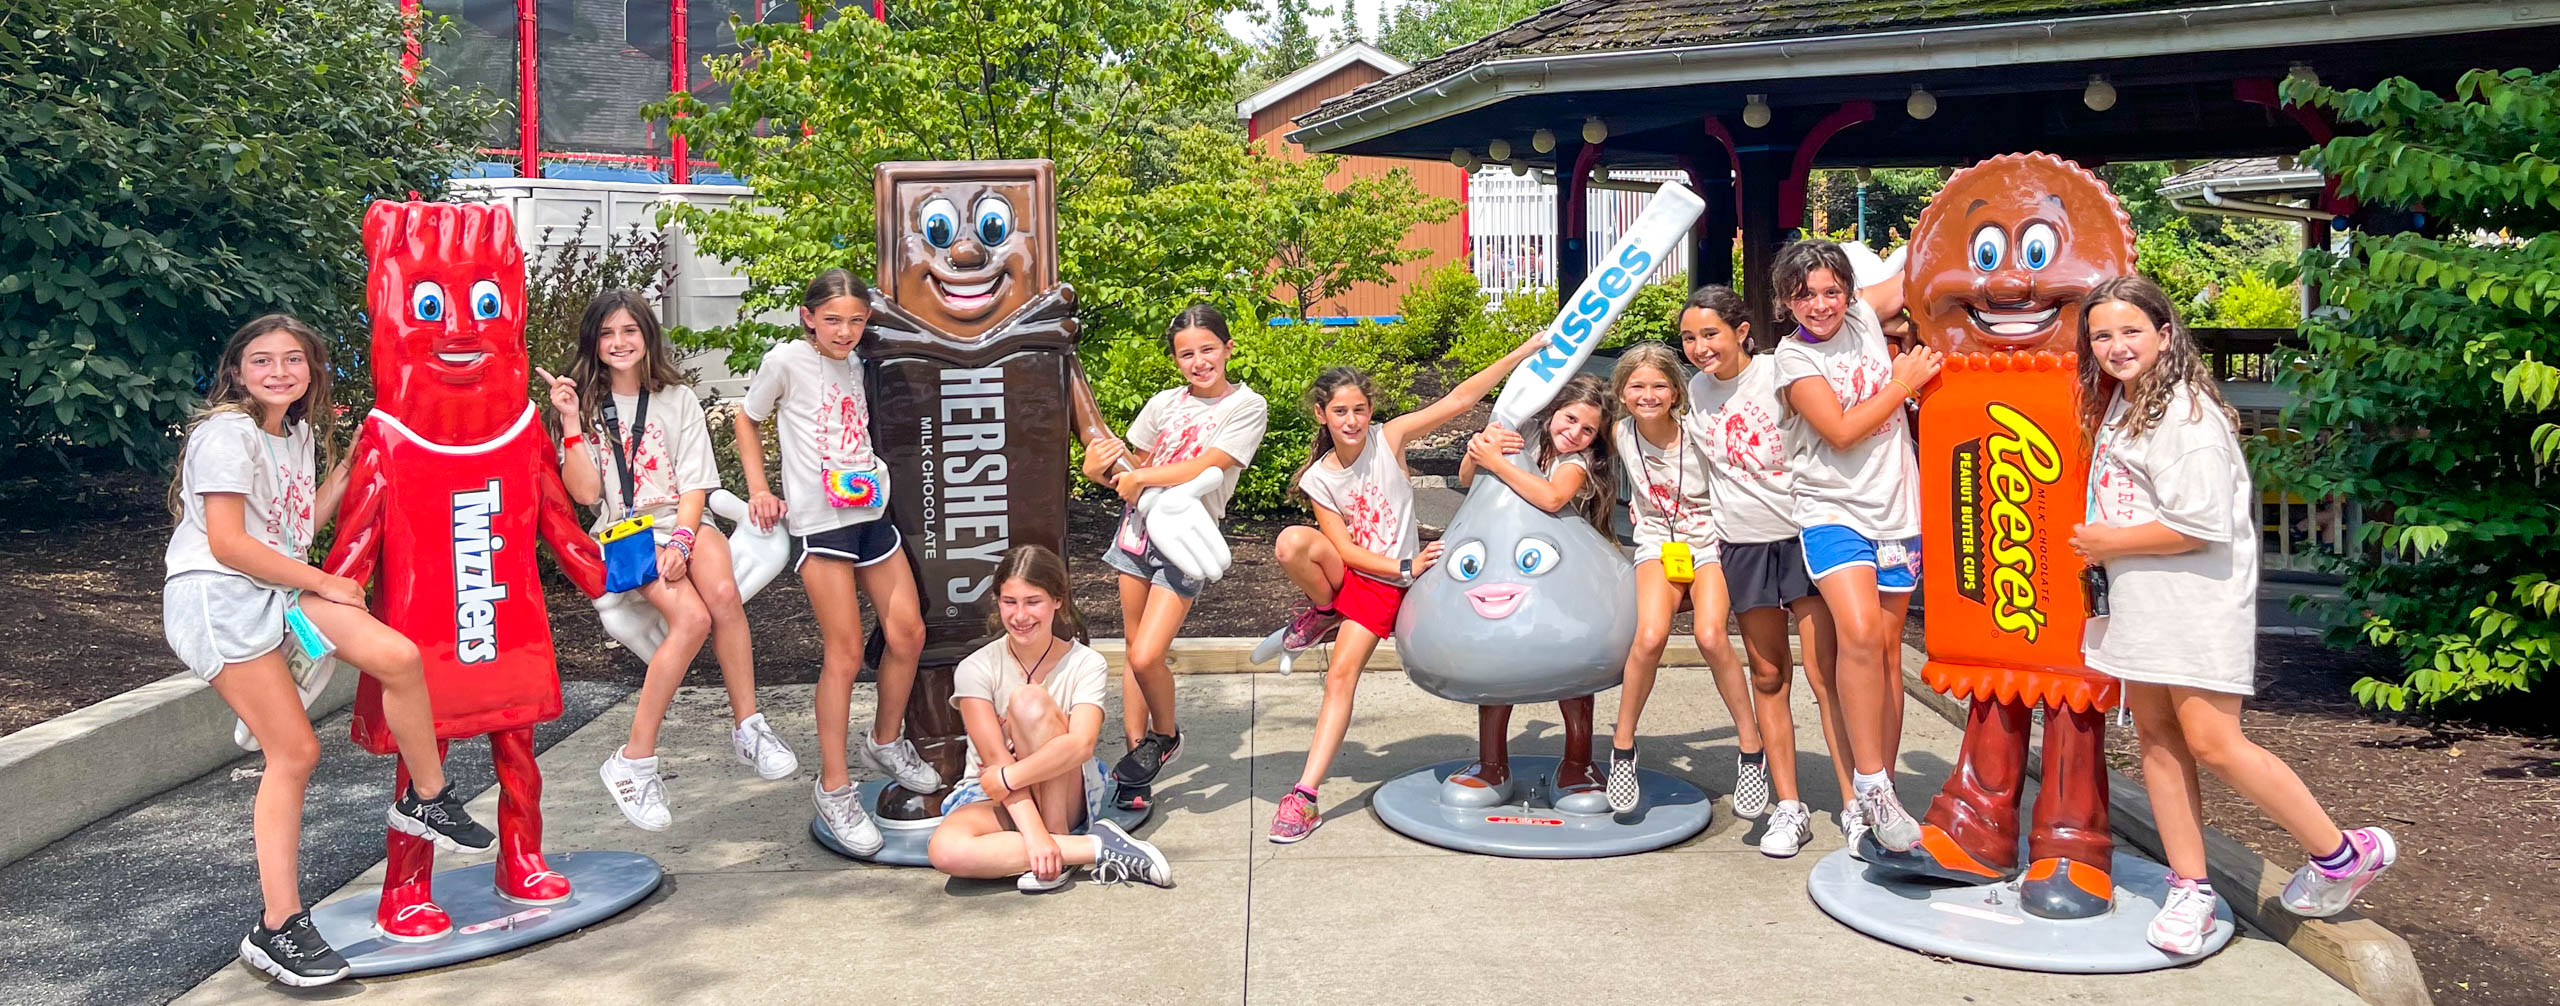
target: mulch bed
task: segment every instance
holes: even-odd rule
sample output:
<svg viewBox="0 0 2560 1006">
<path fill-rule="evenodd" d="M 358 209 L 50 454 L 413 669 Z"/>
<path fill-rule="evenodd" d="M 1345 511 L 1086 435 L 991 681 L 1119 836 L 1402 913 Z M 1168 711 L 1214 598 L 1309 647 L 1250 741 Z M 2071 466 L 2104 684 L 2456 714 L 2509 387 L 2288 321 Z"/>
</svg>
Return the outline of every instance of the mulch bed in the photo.
<svg viewBox="0 0 2560 1006">
<path fill-rule="evenodd" d="M 2509 722 L 2406 722 L 2375 717 L 2355 707 L 2346 688 L 2361 675 L 2389 667 L 2381 653 L 2328 651 L 2313 640 L 2273 636 L 2260 638 L 2260 694 L 2244 716 L 2249 735 L 2291 763 L 2342 824 L 2382 823 L 2401 841 L 2404 859 L 2358 906 L 2412 943 L 2440 1003 L 2468 1006 L 2543 1006 L 2560 998 L 2560 725 L 2529 700 L 2511 700 Z M 115 474 L 0 481 L 0 612 L 0 707 L 0 734 L 16 731 L 180 670 L 159 633 L 158 603 L 169 520 L 161 502 L 166 483 L 146 474 Z M 1280 624 L 1295 593 L 1272 559 L 1270 545 L 1283 523 L 1237 520 L 1229 525 L 1237 565 L 1196 607 L 1184 630 L 1191 636 L 1259 636 Z M 796 578 L 785 574 L 750 605 L 761 682 L 813 682 L 819 663 L 817 628 Z M 1115 580 L 1093 557 L 1108 545 L 1118 501 L 1091 489 L 1070 503 L 1068 554 L 1089 628 L 1097 637 L 1121 634 Z M 564 678 L 638 684 L 643 662 L 605 641 L 596 621 L 565 583 L 555 581 L 553 621 Z M 2301 859 L 2292 842 L 2225 786 L 2205 782 L 2207 819 L 2280 865 Z M 2136 773 L 2130 731 L 2114 732 L 2115 767 Z M 692 681 L 718 681 L 706 651 Z"/>
</svg>

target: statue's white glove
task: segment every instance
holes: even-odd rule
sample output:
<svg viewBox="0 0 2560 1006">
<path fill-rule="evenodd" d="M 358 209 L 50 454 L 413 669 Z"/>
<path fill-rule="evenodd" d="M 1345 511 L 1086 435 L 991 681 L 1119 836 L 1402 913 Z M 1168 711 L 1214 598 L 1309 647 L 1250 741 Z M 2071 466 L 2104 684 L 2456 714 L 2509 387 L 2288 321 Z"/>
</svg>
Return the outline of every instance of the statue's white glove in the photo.
<svg viewBox="0 0 2560 1006">
<path fill-rule="evenodd" d="M 1151 544 L 1172 564 L 1187 576 L 1205 583 L 1218 581 L 1232 564 L 1232 553 L 1216 521 L 1199 498 L 1223 484 L 1224 471 L 1212 466 L 1181 485 L 1151 489 L 1142 494 L 1136 506 Z"/>
</svg>

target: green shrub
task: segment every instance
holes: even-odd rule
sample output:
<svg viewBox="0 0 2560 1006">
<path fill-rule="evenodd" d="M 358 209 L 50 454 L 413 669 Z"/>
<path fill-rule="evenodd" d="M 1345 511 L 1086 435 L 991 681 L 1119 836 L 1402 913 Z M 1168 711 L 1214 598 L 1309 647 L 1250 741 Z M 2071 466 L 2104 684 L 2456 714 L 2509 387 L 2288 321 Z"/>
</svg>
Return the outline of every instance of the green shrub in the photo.
<svg viewBox="0 0 2560 1006">
<path fill-rule="evenodd" d="M 2526 691 L 2549 678 L 2560 656 L 2560 513 L 2552 506 L 2551 467 L 2560 457 L 2560 425 L 2551 414 L 2560 391 L 2560 284 L 2560 165 L 2549 158 L 2548 138 L 2560 134 L 2560 73 L 2465 73 L 2446 98 L 2404 78 L 2391 78 L 2368 90 L 2336 90 L 2287 81 L 2286 98 L 2325 110 L 2352 132 L 2314 150 L 2310 162 L 2369 207 L 2425 208 L 2427 231 L 2359 234 L 2346 253 L 2304 252 L 2301 275 L 2344 313 L 2324 312 L 2303 326 L 2310 353 L 2282 379 L 2295 400 L 2285 425 L 2311 434 L 2276 447 L 2273 479 L 2313 498 L 2334 494 L 2362 502 L 2369 516 L 2354 552 L 2342 560 L 2346 599 L 2330 609 L 2333 642 L 2365 641 L 2397 649 L 2404 666 L 2396 679 L 2366 678 L 2353 687 L 2359 701 L 2396 710 L 2458 705 Z"/>
<path fill-rule="evenodd" d="M 68 462 L 74 453 L 113 453 L 130 465 L 165 459 L 222 337 L 252 316 L 280 309 L 298 314 L 329 338 L 342 386 L 361 397 L 368 337 L 358 318 L 366 265 L 358 236 L 363 206 L 369 198 L 435 193 L 469 158 L 491 106 L 454 88 L 402 78 L 399 5 L 375 0 L 216 0 L 187 4 L 134 0 L 63 0 L 13 6 L 0 20 L 0 78 L 10 81 L 12 99 L 0 104 L 1 184 L 8 192 L 7 224 L 0 232 L 0 400 L 0 462 L 37 450 Z"/>
<path fill-rule="evenodd" d="M 1353 366 L 1367 374 L 1377 395 L 1373 405 L 1380 420 L 1411 409 L 1417 403 L 1412 389 L 1415 365 L 1382 351 L 1380 343 L 1356 337 L 1357 329 L 1332 329 L 1304 324 L 1265 327 L 1237 337 L 1237 351 L 1230 364 L 1230 375 L 1264 395 L 1270 408 L 1266 435 L 1254 463 L 1241 479 L 1230 505 L 1231 512 L 1267 515 L 1304 512 L 1303 504 L 1287 496 L 1294 475 L 1307 459 L 1317 425 L 1301 400 L 1318 375 L 1334 366 Z"/>
<path fill-rule="evenodd" d="M 1631 345 L 1640 340 L 1660 341 L 1677 348 L 1679 340 L 1678 317 L 1689 292 L 1684 280 L 1648 284 L 1642 288 L 1604 337 L 1602 348 L 1613 348 Z"/>
<path fill-rule="evenodd" d="M 2297 285 L 2279 282 L 2264 273 L 2250 271 L 2242 274 L 2223 289 L 2213 306 L 2213 323 L 2223 326 L 2241 328 L 2295 328 L 2302 318 L 2299 306 L 2300 289 Z"/>
<path fill-rule="evenodd" d="M 1551 288 L 1532 288 L 1507 294 L 1489 316 L 1488 324 L 1479 330 L 1465 334 L 1446 354 L 1450 372 L 1460 376 L 1473 373 L 1496 362 L 1529 337 L 1553 321 L 1557 311 L 1556 292 Z"/>
<path fill-rule="evenodd" d="M 1488 302 L 1471 268 L 1463 261 L 1452 261 L 1431 272 L 1407 291 L 1400 304 L 1405 341 L 1414 359 L 1437 359 L 1461 339 L 1487 325 Z"/>
</svg>

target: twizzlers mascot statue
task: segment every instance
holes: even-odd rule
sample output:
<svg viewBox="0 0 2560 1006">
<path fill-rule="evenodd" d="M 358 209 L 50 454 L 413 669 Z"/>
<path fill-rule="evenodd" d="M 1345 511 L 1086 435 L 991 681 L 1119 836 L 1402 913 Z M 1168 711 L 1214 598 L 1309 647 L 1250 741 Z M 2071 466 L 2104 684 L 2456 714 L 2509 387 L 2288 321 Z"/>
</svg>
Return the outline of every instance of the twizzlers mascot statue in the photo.
<svg viewBox="0 0 2560 1006">
<path fill-rule="evenodd" d="M 497 893 L 520 904 L 549 905 L 569 900 L 570 882 L 547 866 L 542 852 L 541 783 L 533 748 L 533 726 L 561 715 L 562 699 L 536 558 L 536 541 L 548 544 L 573 582 L 591 597 L 602 594 L 605 576 L 597 546 L 581 525 L 561 480 L 553 447 L 528 397 L 524 258 L 506 208 L 475 205 L 375 202 L 363 221 L 375 407 L 361 425 L 328 570 L 361 582 L 382 571 L 371 595 L 374 613 L 421 648 L 439 741 L 488 735 L 499 786 Z M 432 893 L 433 845 L 393 831 L 376 921 L 385 936 L 404 943 L 437 940 L 453 929 Z M 360 684 L 351 731 L 355 742 L 378 755 L 394 751 L 374 682 Z"/>
<path fill-rule="evenodd" d="M 2105 713 L 2119 701 L 2119 683 L 2082 665 L 2080 647 L 2088 607 L 2079 582 L 2082 565 L 2066 545 L 2071 526 L 2083 519 L 2087 456 L 2074 409 L 2079 300 L 2097 281 L 2133 272 L 2134 238 L 2128 218 L 2110 190 L 2089 171 L 2051 154 L 1997 156 L 1954 173 L 1915 224 L 1904 292 L 1920 340 L 1949 354 L 1947 366 L 1920 410 L 1929 685 L 1970 704 L 1958 765 L 1925 815 L 1922 844 L 1897 855 L 1865 842 L 1865 858 L 1883 869 L 1960 882 L 2001 883 L 2019 876 L 2019 820 L 2032 710 L 2045 710 L 2042 783 L 2029 826 L 2021 908 L 2052 920 L 2106 915 L 2113 893 L 2103 729 Z"/>
</svg>

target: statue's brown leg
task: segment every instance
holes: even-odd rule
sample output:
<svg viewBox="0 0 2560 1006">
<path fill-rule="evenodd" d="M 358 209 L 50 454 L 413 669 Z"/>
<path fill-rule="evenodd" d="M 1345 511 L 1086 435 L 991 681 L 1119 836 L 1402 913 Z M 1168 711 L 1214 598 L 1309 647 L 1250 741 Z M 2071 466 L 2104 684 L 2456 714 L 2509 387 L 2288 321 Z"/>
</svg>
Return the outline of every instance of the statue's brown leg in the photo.
<svg viewBox="0 0 2560 1006">
<path fill-rule="evenodd" d="M 1565 748 L 1555 783 L 1558 791 L 1600 785 L 1600 776 L 1593 763 L 1593 724 L 1596 701 L 1594 695 L 1561 700 L 1559 706 L 1565 729 Z"/>
<path fill-rule="evenodd" d="M 1868 860 L 1882 869 L 1950 880 L 1984 882 L 2006 879 L 2017 872 L 2018 811 L 2032 708 L 2023 703 L 1976 699 L 1971 704 L 1957 764 L 1925 815 L 1921 844 L 1903 853 L 1872 849 Z"/>
<path fill-rule="evenodd" d="M 2047 707 L 2040 792 L 2033 811 L 2033 826 L 2027 842 L 2031 864 L 2021 891 L 2022 908 L 2045 918 L 2088 918 L 2103 914 L 2110 908 L 2112 843 L 2108 828 L 2108 780 L 2104 760 L 2105 711 L 2095 708 L 2083 711 Z"/>
<path fill-rule="evenodd" d="M 1507 746 L 1508 727 L 1513 707 L 1508 705 L 1477 706 L 1479 714 L 1479 757 L 1476 765 L 1450 778 L 1459 784 L 1483 788 L 1498 786 L 1509 780 Z"/>
</svg>

